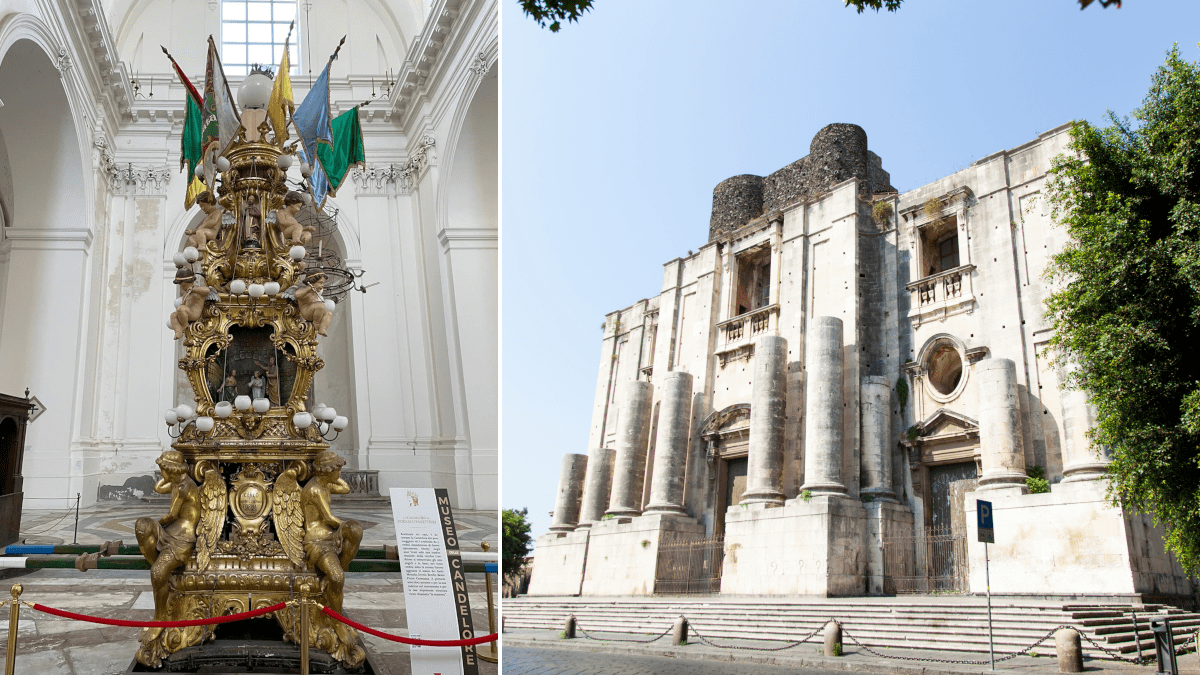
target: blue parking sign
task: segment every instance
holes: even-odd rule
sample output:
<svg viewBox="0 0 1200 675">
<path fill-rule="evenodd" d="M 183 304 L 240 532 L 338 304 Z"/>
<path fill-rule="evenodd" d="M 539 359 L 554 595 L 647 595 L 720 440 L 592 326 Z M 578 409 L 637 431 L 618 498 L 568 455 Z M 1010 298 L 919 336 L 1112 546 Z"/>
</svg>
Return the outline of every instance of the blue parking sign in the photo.
<svg viewBox="0 0 1200 675">
<path fill-rule="evenodd" d="M 978 541 L 988 543 L 994 543 L 992 503 L 989 501 L 977 500 L 978 537 Z"/>
</svg>

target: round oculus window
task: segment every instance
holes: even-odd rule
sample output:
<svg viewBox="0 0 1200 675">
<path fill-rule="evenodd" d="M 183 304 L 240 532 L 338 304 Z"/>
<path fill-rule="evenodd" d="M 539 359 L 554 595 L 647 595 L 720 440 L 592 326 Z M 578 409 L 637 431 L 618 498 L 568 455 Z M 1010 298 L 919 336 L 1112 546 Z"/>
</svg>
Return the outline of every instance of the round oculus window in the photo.
<svg viewBox="0 0 1200 675">
<path fill-rule="evenodd" d="M 951 345 L 942 345 L 937 348 L 930 357 L 928 370 L 930 382 L 936 391 L 943 395 L 950 395 L 957 387 L 962 377 L 962 361 L 958 351 Z"/>
</svg>

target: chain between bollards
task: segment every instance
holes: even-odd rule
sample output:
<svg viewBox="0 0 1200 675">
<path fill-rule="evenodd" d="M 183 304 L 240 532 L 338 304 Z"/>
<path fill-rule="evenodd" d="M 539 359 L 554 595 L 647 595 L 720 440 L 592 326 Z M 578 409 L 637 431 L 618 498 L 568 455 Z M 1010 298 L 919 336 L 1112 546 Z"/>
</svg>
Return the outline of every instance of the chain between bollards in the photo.
<svg viewBox="0 0 1200 675">
<path fill-rule="evenodd" d="M 10 607 L 10 616 L 8 630 L 7 655 L 5 667 L 5 675 L 13 675 L 15 671 L 15 661 L 17 640 L 17 636 L 19 625 L 19 614 L 20 604 L 19 597 L 23 590 L 22 584 L 14 584 L 10 590 L 12 597 L 12 601 Z"/>
</svg>

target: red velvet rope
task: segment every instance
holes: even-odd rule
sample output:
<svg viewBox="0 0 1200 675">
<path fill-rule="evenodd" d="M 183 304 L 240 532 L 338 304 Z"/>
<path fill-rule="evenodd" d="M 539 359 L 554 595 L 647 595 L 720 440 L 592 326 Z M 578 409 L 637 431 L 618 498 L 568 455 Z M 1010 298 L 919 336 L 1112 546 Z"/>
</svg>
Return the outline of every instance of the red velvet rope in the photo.
<svg viewBox="0 0 1200 675">
<path fill-rule="evenodd" d="M 417 639 L 393 635 L 370 628 L 345 617 L 327 607 L 322 607 L 323 613 L 351 627 L 374 636 L 391 641 L 412 645 L 425 646 L 451 647 L 476 645 L 496 641 L 499 635 L 495 633 L 485 636 L 463 640 L 431 640 Z"/>
<path fill-rule="evenodd" d="M 217 624 L 262 616 L 285 608 L 287 603 L 280 603 L 252 611 L 203 619 L 176 621 L 137 621 L 103 618 L 79 614 L 34 603 L 29 603 L 32 608 L 42 612 L 70 619 L 108 625 L 131 627 L 156 627 L 167 628 Z"/>
</svg>

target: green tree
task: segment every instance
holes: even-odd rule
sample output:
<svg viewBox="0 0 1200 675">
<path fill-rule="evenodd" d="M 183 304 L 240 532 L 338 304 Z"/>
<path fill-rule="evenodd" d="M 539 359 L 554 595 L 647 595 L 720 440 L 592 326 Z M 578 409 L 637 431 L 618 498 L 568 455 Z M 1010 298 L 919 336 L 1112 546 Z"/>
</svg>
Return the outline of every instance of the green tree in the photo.
<svg viewBox="0 0 1200 675">
<path fill-rule="evenodd" d="M 591 9 L 592 0 L 520 0 L 524 13 L 534 19 L 541 28 L 549 27 L 550 32 L 557 32 L 561 29 L 561 21 L 577 22 L 580 16 Z"/>
<path fill-rule="evenodd" d="M 526 519 L 527 513 L 527 508 L 519 510 L 505 509 L 502 514 L 503 524 L 503 536 L 501 558 L 502 574 L 506 576 L 519 570 L 529 552 L 531 539 L 530 530 L 530 525 Z"/>
<path fill-rule="evenodd" d="M 1079 121 L 1072 126 L 1070 148 L 1077 154 L 1056 159 L 1047 191 L 1057 220 L 1068 229 L 1070 240 L 1045 273 L 1056 290 L 1046 301 L 1047 318 L 1055 327 L 1051 347 L 1078 364 L 1065 384 L 1089 391 L 1098 412 L 1098 426 L 1091 432 L 1092 450 L 1110 452 L 1109 497 L 1115 503 L 1149 512 L 1166 527 L 1166 546 L 1178 556 L 1185 569 L 1196 570 L 1200 561 L 1200 340 L 1200 64 L 1183 61 L 1175 47 L 1153 77 L 1150 91 L 1130 120 L 1108 113 L 1109 126 L 1101 128 Z"/>
</svg>

